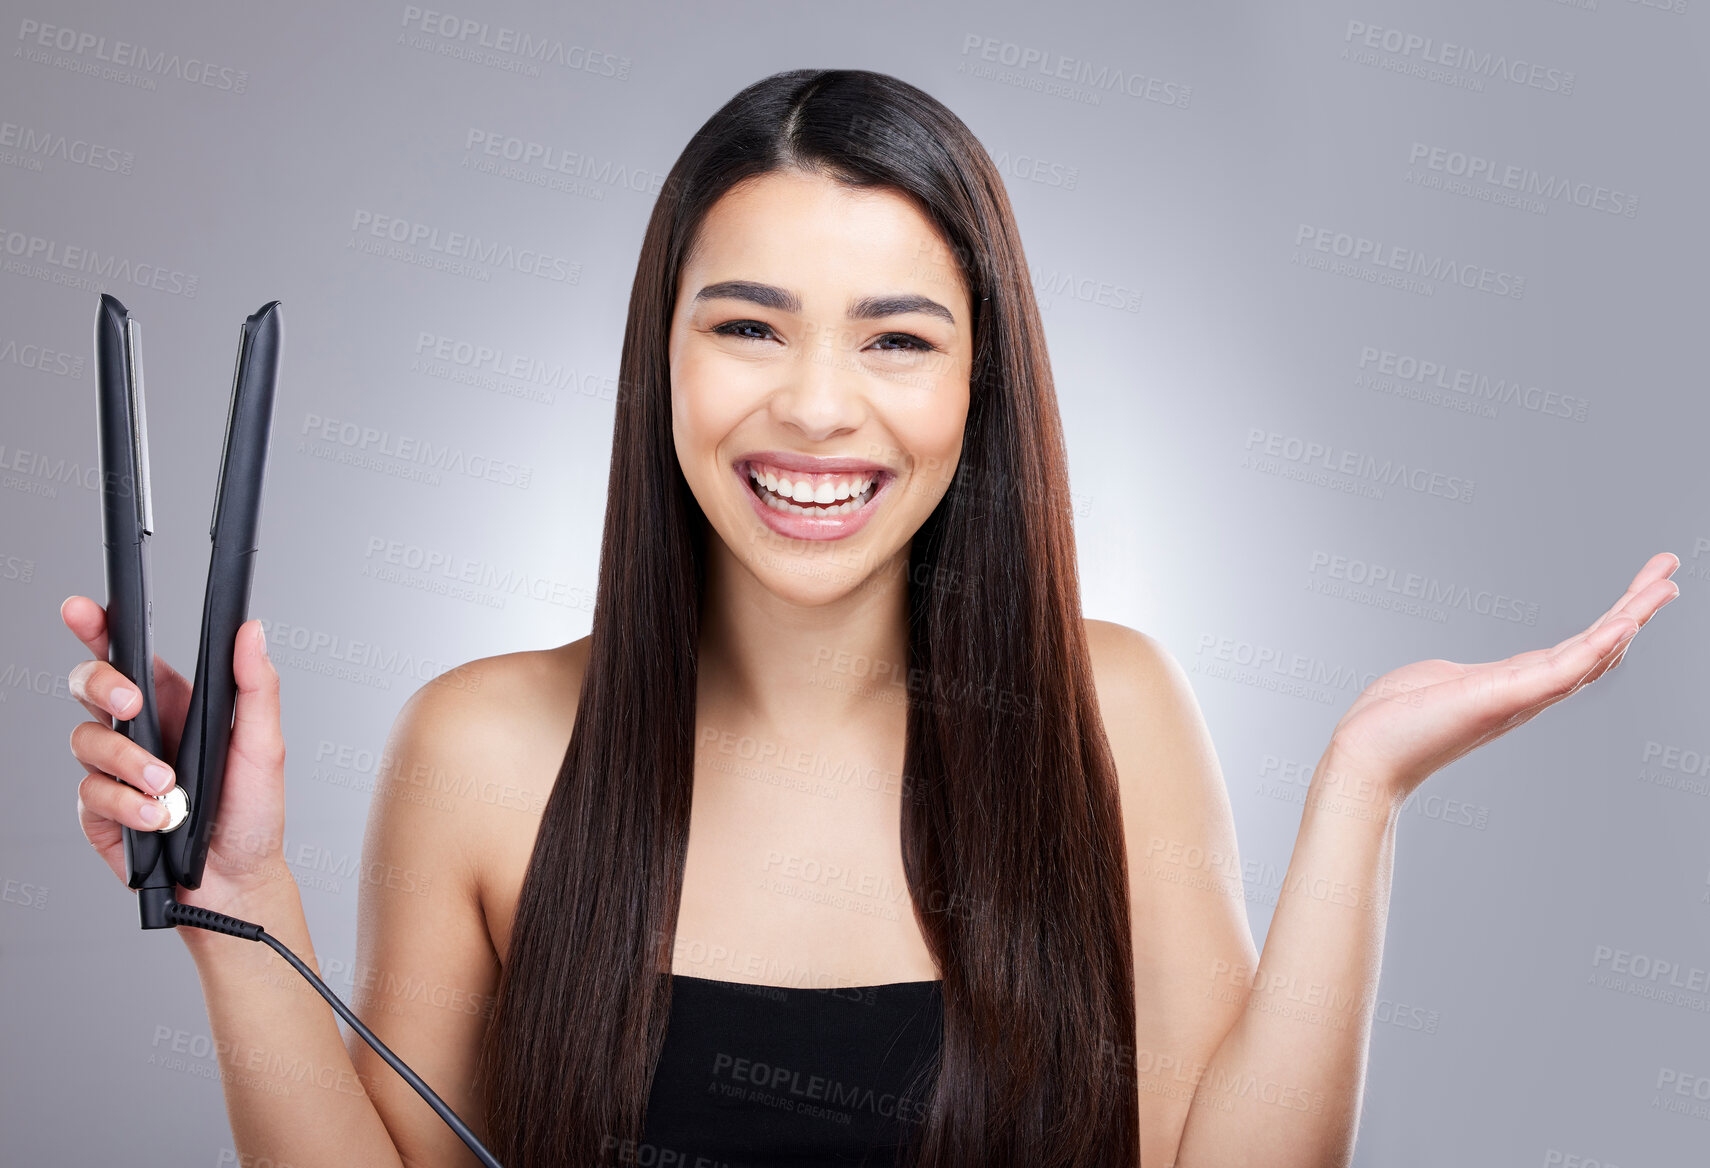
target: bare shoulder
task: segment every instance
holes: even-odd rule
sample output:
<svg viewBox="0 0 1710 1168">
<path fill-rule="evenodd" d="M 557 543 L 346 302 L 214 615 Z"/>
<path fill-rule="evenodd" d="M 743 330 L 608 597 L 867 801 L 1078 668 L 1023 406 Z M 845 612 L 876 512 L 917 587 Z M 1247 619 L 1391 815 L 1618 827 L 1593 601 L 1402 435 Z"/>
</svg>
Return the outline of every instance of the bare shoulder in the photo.
<svg viewBox="0 0 1710 1168">
<path fill-rule="evenodd" d="M 504 953 L 510 914 L 545 805 L 570 738 L 591 640 L 588 636 L 550 649 L 517 651 L 476 659 L 440 674 L 413 693 L 400 712 L 382 764 L 391 801 L 414 806 L 394 813 L 412 822 L 412 828 L 438 838 L 442 860 L 481 908 L 499 953 Z"/>
<path fill-rule="evenodd" d="M 444 720 L 459 736 L 473 734 L 488 738 L 507 734 L 516 727 L 502 724 L 508 719 L 530 721 L 544 708 L 555 708 L 566 694 L 577 695 L 592 637 L 586 637 L 549 649 L 516 651 L 476 659 L 444 672 L 420 687 L 409 699 L 406 708 L 414 705 L 437 720 Z"/>
<path fill-rule="evenodd" d="M 1233 861 L 1235 840 L 1229 800 L 1216 751 L 1188 674 L 1168 648 L 1151 635 L 1114 622 L 1088 619 L 1085 623 L 1102 721 L 1117 765 L 1125 821 L 1133 827 L 1149 825 L 1147 839 L 1129 841 L 1130 849 L 1151 857 L 1185 842 L 1217 844 L 1226 860 Z M 1193 840 L 1153 838 L 1174 824 Z"/>
<path fill-rule="evenodd" d="M 1170 688 L 1175 682 L 1180 667 L 1166 647 L 1148 634 L 1115 622 L 1085 617 L 1084 623 L 1095 676 L 1095 682 L 1101 698 L 1108 692 L 1113 696 L 1140 697 L 1144 692 Z"/>
<path fill-rule="evenodd" d="M 557 741 L 561 733 L 567 738 L 579 696 L 590 637 L 549 649 L 516 651 L 477 659 L 440 674 L 413 693 L 399 715 L 399 723 L 408 725 L 414 743 L 437 760 L 448 764 L 460 759 L 477 766 L 482 759 L 514 760 L 518 755 Z M 490 772 L 498 769 L 490 763 L 481 769 Z M 469 795 L 466 783 L 457 789 Z"/>
<path fill-rule="evenodd" d="M 493 780 L 522 754 L 539 749 L 568 729 L 579 692 L 588 638 L 549 649 L 518 651 L 476 659 L 442 673 L 413 692 L 398 715 L 394 736 L 407 735 L 411 758 L 391 756 L 389 760 L 406 765 L 392 779 L 442 797 L 492 799 L 489 791 L 484 797 L 471 780 Z"/>
<path fill-rule="evenodd" d="M 1085 624 L 1100 710 L 1124 787 L 1124 798 L 1158 799 L 1189 794 L 1181 788 L 1213 781 L 1220 791 L 1223 781 L 1212 742 L 1185 669 L 1165 645 L 1150 635 L 1115 622 L 1086 619 Z M 1173 776 L 1181 782 L 1157 782 Z"/>
</svg>

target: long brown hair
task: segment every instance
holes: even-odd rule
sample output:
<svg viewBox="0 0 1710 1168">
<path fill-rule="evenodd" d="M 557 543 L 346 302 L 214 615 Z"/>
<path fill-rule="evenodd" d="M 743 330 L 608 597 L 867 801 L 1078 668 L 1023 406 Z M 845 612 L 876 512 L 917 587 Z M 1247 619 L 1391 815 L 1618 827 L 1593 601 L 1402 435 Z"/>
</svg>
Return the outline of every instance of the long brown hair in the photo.
<svg viewBox="0 0 1710 1168">
<path fill-rule="evenodd" d="M 913 198 L 958 260 L 975 309 L 970 399 L 960 463 L 946 495 L 914 536 L 908 557 L 908 668 L 922 694 L 908 706 L 901 851 L 916 918 L 942 976 L 943 1047 L 907 1161 L 925 1168 L 1138 1164 L 1138 1107 L 1130 1061 L 1135 1025 L 1129 904 L 1115 771 L 1097 708 L 1080 604 L 1064 444 L 1040 316 L 1001 174 L 962 120 L 923 90 L 879 72 L 839 69 L 778 72 L 741 90 L 697 131 L 670 172 L 647 225 L 628 308 L 591 645 L 572 734 L 545 811 L 518 903 L 507 961 L 481 1054 L 491 1148 L 509 1168 L 613 1164 L 640 1145 L 649 1088 L 670 1012 L 670 956 L 685 864 L 695 750 L 697 651 L 709 527 L 674 458 L 667 346 L 682 260 L 710 206 L 737 182 L 789 166 L 816 169 L 852 186 L 883 186 Z"/>
</svg>

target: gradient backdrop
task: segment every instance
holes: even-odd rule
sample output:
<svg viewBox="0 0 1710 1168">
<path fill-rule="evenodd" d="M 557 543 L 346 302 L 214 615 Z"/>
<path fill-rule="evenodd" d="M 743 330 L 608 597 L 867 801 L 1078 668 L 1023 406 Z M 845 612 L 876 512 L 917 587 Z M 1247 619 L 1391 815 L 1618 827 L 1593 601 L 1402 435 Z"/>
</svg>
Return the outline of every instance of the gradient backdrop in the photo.
<svg viewBox="0 0 1710 1168">
<path fill-rule="evenodd" d="M 1653 624 L 1614 676 L 1427 781 L 1403 818 L 1358 1164 L 1665 1167 L 1710 1161 L 1710 737 L 1702 583 L 1710 568 L 1704 384 L 1707 0 L 1336 3 L 705 5 L 130 4 L 6 0 L 0 78 L 0 707 L 9 813 L 0 829 L 0 1161 L 10 1164 L 228 1165 L 236 1163 L 194 966 L 177 940 L 137 929 L 134 901 L 90 854 L 75 823 L 67 672 L 84 655 L 55 611 L 72 592 L 102 598 L 90 335 L 99 291 L 113 291 L 141 321 L 153 455 L 157 647 L 181 669 L 193 664 L 211 506 L 239 322 L 267 299 L 282 299 L 286 337 L 253 602 L 283 677 L 290 788 L 286 843 L 329 984 L 350 996 L 363 829 L 377 753 L 405 697 L 435 674 L 478 656 L 560 644 L 589 631 L 624 318 L 641 232 L 661 179 L 692 132 L 742 85 L 786 67 L 857 66 L 894 73 L 941 98 L 971 126 L 1004 171 L 1042 306 L 1068 435 L 1086 612 L 1153 633 L 1187 666 L 1215 738 L 1238 824 L 1247 907 L 1261 944 L 1293 844 L 1306 782 L 1336 720 L 1371 677 L 1420 657 L 1481 661 L 1555 643 L 1598 617 L 1652 552 L 1676 551 L 1685 599 Z"/>
</svg>

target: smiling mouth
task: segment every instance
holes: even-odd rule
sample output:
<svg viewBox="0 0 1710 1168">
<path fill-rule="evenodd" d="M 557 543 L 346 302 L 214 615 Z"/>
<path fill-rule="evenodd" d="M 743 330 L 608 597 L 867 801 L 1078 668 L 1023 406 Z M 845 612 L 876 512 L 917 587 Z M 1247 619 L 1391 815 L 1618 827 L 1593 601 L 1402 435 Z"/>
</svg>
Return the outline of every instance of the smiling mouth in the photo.
<svg viewBox="0 0 1710 1168">
<path fill-rule="evenodd" d="M 844 475 L 831 479 L 827 476 L 804 476 L 796 481 L 775 471 L 761 471 L 756 465 L 750 464 L 743 469 L 743 477 L 749 488 L 766 506 L 781 513 L 826 518 L 841 516 L 855 512 L 869 504 L 889 476 L 887 472 L 872 472 L 862 475 Z"/>
</svg>

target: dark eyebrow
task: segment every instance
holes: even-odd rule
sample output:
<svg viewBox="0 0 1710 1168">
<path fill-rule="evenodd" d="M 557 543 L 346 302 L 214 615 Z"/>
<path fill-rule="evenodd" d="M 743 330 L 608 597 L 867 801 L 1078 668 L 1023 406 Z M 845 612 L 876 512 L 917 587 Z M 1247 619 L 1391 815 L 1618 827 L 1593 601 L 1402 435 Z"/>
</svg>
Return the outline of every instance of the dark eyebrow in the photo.
<svg viewBox="0 0 1710 1168">
<path fill-rule="evenodd" d="M 922 295 L 914 294 L 898 294 L 883 296 L 868 297 L 850 304 L 848 315 L 850 319 L 861 320 L 911 313 L 922 313 L 941 318 L 954 327 L 956 319 L 948 308 Z"/>
<path fill-rule="evenodd" d="M 801 309 L 800 299 L 795 294 L 774 286 L 751 281 L 733 280 L 710 284 L 700 289 L 693 298 L 696 302 L 712 299 L 733 299 L 753 302 L 772 309 L 798 314 Z"/>
<path fill-rule="evenodd" d="M 734 280 L 708 284 L 696 293 L 694 300 L 729 299 L 743 300 L 781 311 L 796 313 L 802 311 L 800 298 L 788 290 L 753 281 Z M 949 309 L 925 296 L 915 293 L 865 297 L 849 305 L 848 317 L 855 320 L 872 319 L 917 312 L 941 318 L 953 326 L 957 322 Z"/>
</svg>

